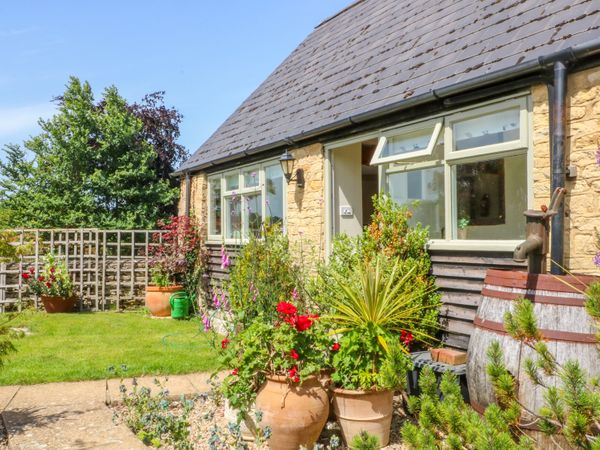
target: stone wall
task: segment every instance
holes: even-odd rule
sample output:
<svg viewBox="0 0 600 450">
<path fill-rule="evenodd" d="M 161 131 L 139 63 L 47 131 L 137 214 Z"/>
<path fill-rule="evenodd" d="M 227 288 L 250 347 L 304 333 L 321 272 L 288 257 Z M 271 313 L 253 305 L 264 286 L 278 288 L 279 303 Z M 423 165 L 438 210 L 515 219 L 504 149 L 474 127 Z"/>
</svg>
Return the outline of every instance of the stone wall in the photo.
<svg viewBox="0 0 600 450">
<path fill-rule="evenodd" d="M 208 190 L 207 177 L 205 173 L 200 172 L 191 176 L 191 191 L 190 214 L 198 219 L 199 223 L 206 228 L 207 222 L 208 194 Z M 182 176 L 180 196 L 178 206 L 178 211 L 179 215 L 185 215 L 185 210 L 186 193 L 185 186 L 185 177 Z"/>
<path fill-rule="evenodd" d="M 296 159 L 295 167 L 304 169 L 305 186 L 303 189 L 297 188 L 296 183 L 292 181 L 288 186 L 287 195 L 287 211 L 286 222 L 287 232 L 292 246 L 292 250 L 303 257 L 307 268 L 314 268 L 314 263 L 324 257 L 325 241 L 324 175 L 324 168 L 323 147 L 319 143 L 291 151 Z"/>
<path fill-rule="evenodd" d="M 582 273 L 598 272 L 593 263 L 593 258 L 597 251 L 595 239 L 595 226 L 600 230 L 600 167 L 597 162 L 596 155 L 599 150 L 600 138 L 600 68 L 595 68 L 569 75 L 567 96 L 566 165 L 577 166 L 578 174 L 574 180 L 568 180 L 566 185 L 568 192 L 565 204 L 566 217 L 565 226 L 565 265 L 570 270 Z M 533 113 L 534 179 L 534 208 L 538 209 L 543 204 L 548 204 L 550 193 L 550 171 L 549 116 L 547 86 L 539 85 L 532 88 Z"/>
</svg>

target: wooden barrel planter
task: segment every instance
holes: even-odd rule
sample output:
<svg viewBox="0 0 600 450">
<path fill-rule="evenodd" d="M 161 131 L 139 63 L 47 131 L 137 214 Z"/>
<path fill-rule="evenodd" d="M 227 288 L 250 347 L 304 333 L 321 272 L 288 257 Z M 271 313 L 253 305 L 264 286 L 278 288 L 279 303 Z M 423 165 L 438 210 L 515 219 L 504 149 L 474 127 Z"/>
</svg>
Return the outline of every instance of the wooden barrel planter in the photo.
<svg viewBox="0 0 600 450">
<path fill-rule="evenodd" d="M 518 380 L 520 401 L 530 409 L 537 412 L 544 403 L 543 395 L 544 389 L 536 386 L 531 382 L 524 371 L 524 359 L 534 357 L 534 352 L 509 336 L 504 330 L 503 319 L 505 312 L 512 310 L 513 300 L 524 297 L 532 301 L 538 322 L 538 328 L 547 341 L 550 350 L 561 364 L 569 360 L 576 360 L 590 376 L 600 376 L 594 322 L 584 309 L 585 296 L 577 290 L 562 282 L 551 275 L 541 275 L 509 270 L 489 269 L 486 274 L 480 303 L 474 323 L 475 328 L 469 342 L 467 369 L 467 380 L 471 405 L 476 410 L 482 413 L 487 405 L 495 401 L 492 384 L 486 372 L 487 360 L 486 352 L 493 340 L 499 341 L 504 353 L 506 367 Z M 582 276 L 560 276 L 563 280 L 580 290 L 584 290 L 590 283 L 600 281 L 600 277 Z M 531 432 L 537 438 L 541 437 L 533 427 Z"/>
</svg>

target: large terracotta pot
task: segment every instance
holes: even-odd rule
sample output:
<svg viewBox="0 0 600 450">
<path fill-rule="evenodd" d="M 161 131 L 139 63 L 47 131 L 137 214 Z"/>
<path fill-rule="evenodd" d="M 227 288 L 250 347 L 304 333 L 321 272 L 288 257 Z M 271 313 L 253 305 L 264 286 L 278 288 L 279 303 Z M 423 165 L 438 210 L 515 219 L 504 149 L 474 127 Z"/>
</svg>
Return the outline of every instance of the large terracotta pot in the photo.
<svg viewBox="0 0 600 450">
<path fill-rule="evenodd" d="M 310 377 L 300 385 L 288 384 L 288 378 L 284 376 L 270 376 L 258 393 L 255 404 L 257 410 L 262 412 L 262 420 L 258 426 L 263 429 L 268 425 L 272 432 L 268 442 L 270 450 L 296 450 L 301 446 L 312 449 L 326 423 L 329 412 L 329 401 L 327 393 L 320 383 L 318 377 Z"/>
<path fill-rule="evenodd" d="M 64 313 L 73 312 L 75 308 L 77 301 L 77 297 L 71 296 L 73 297 L 49 296 L 41 295 L 40 297 L 45 309 L 47 313 Z"/>
<path fill-rule="evenodd" d="M 146 292 L 145 305 L 149 310 L 153 316 L 160 317 L 170 317 L 171 313 L 171 307 L 169 301 L 169 299 L 172 294 L 183 290 L 183 286 L 179 285 L 172 286 L 165 287 L 151 286 L 146 286 Z"/>
<path fill-rule="evenodd" d="M 349 446 L 354 437 L 364 431 L 377 437 L 382 447 L 388 445 L 389 441 L 393 409 L 393 391 L 389 390 L 379 391 L 357 391 L 334 388 L 333 407 L 345 441 Z"/>
</svg>

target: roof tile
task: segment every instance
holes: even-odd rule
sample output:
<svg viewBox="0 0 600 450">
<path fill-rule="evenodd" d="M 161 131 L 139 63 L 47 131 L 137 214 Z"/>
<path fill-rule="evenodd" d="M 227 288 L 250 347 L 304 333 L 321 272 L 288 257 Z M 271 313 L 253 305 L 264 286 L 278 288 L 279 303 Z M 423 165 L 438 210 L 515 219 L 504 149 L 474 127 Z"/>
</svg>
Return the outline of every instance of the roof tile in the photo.
<svg viewBox="0 0 600 450">
<path fill-rule="evenodd" d="M 536 58 L 560 49 L 597 38 L 600 25 L 600 7 L 597 0 L 429 0 L 417 2 L 409 0 L 362 0 L 355 3 L 318 26 L 179 169 L 188 170 L 230 155 L 234 155 L 330 124 L 342 119 L 421 94 Z"/>
</svg>

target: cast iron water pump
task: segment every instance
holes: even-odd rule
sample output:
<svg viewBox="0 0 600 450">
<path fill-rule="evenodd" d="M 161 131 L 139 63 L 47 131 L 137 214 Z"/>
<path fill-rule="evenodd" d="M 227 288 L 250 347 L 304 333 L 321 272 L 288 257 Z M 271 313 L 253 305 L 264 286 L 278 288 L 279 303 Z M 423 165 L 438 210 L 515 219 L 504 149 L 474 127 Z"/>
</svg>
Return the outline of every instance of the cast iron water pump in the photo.
<svg viewBox="0 0 600 450">
<path fill-rule="evenodd" d="M 556 188 L 552 195 L 549 207 L 542 205 L 541 210 L 528 210 L 524 212 L 526 219 L 526 240 L 517 246 L 514 251 L 513 258 L 515 262 L 528 262 L 528 272 L 538 274 L 546 272 L 546 260 L 549 244 L 550 218 L 558 214 L 560 206 L 564 198 L 566 192 L 566 188 Z"/>
</svg>

